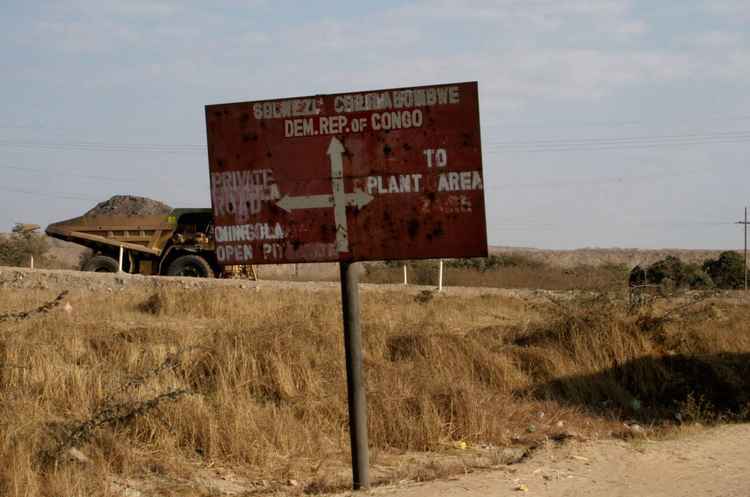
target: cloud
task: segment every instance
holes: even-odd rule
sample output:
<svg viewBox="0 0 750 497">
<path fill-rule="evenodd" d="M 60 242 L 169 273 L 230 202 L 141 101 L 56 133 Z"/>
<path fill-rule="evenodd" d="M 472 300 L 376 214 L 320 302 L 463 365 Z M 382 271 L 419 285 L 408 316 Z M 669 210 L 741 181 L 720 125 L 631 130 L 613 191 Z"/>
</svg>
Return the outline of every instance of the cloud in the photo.
<svg viewBox="0 0 750 497">
<path fill-rule="evenodd" d="M 359 51 L 367 52 L 389 48 L 403 48 L 414 44 L 422 39 L 422 28 L 405 24 L 378 23 L 373 25 L 373 19 L 359 19 L 343 21 L 328 18 L 287 28 L 274 34 L 274 39 L 280 44 L 292 47 L 297 51 L 325 53 L 329 51 L 339 52 L 344 51 L 359 55 Z M 348 63 L 356 65 L 356 59 L 352 58 Z"/>
<path fill-rule="evenodd" d="M 484 105 L 498 109 L 521 108 L 539 98 L 563 101 L 595 101 L 626 90 L 696 79 L 747 77 L 747 54 L 741 34 L 717 30 L 694 36 L 682 32 L 683 43 L 675 48 L 666 43 L 658 46 L 641 38 L 652 28 L 628 0 L 491 1 L 477 0 L 470 3 L 447 0 L 417 0 L 400 6 L 358 16 L 313 18 L 304 22 L 252 24 L 245 28 L 233 16 L 233 10 L 204 12 L 197 3 L 137 0 L 122 7 L 119 1 L 69 0 L 68 4 L 94 17 L 84 21 L 72 16 L 61 18 L 59 11 L 37 23 L 35 35 L 52 51 L 110 54 L 122 63 L 89 79 L 89 86 L 136 86 L 163 81 L 203 88 L 213 94 L 244 94 L 261 98 L 300 93 L 463 80 L 480 80 Z M 262 2 L 236 0 L 229 5 L 247 11 L 247 3 L 259 7 Z M 169 22 L 132 22 L 130 15 L 154 20 L 163 17 Z M 727 0 L 724 7 L 740 5 Z M 731 52 L 721 49 L 734 44 Z"/>
<path fill-rule="evenodd" d="M 483 104 L 501 109 L 522 107 L 531 99 L 597 100 L 629 86 L 667 82 L 687 75 L 693 65 L 684 54 L 629 46 L 626 41 L 645 33 L 648 27 L 645 21 L 629 17 L 630 3 L 626 1 L 503 2 L 479 0 L 467 7 L 465 3 L 446 0 L 421 0 L 362 19 L 312 21 L 273 35 L 280 60 L 295 60 L 301 73 L 313 74 L 316 81 L 333 90 L 465 80 L 479 80 L 483 90 Z M 481 40 L 480 46 L 464 47 L 461 39 Z M 580 46 L 596 46 L 582 50 Z"/>
<path fill-rule="evenodd" d="M 116 47 L 125 48 L 138 42 L 141 38 L 141 33 L 125 24 L 108 22 L 99 24 L 93 24 L 87 21 L 40 21 L 35 24 L 32 31 L 25 36 L 25 43 L 29 44 L 34 43 L 38 40 L 44 40 L 57 51 L 71 53 L 106 53 Z"/>
<path fill-rule="evenodd" d="M 744 37 L 742 33 L 737 32 L 712 30 L 700 33 L 683 38 L 684 44 L 701 49 L 721 49 L 741 47 L 744 43 Z"/>
<path fill-rule="evenodd" d="M 622 36 L 637 36 L 645 34 L 647 31 L 648 26 L 646 22 L 642 20 L 635 20 L 631 21 L 625 21 L 618 24 L 615 29 L 615 33 Z"/>
<path fill-rule="evenodd" d="M 703 5 L 705 10 L 709 12 L 710 14 L 722 16 L 731 21 L 736 22 L 744 22 L 750 19 L 750 3 L 746 0 L 705 0 Z"/>
<path fill-rule="evenodd" d="M 177 2 L 157 1 L 137 0 L 129 0 L 124 2 L 118 1 L 103 1 L 91 2 L 87 1 L 81 2 L 87 9 L 100 9 L 108 13 L 115 15 L 123 15 L 133 17 L 148 18 L 172 16 L 180 10 L 180 4 Z"/>
<path fill-rule="evenodd" d="M 504 21 L 516 23 L 520 20 L 536 20 L 546 17 L 559 17 L 569 15 L 602 16 L 618 16 L 627 12 L 630 6 L 630 0 L 601 0 L 594 2 L 583 0 L 560 0 L 556 1 L 514 0 L 505 1 L 491 0 L 474 0 L 470 3 L 456 0 L 420 0 L 401 7 L 392 9 L 389 13 L 396 16 L 405 16 L 414 19 L 426 18 L 443 19 L 460 22 L 466 20 L 493 23 Z"/>
</svg>

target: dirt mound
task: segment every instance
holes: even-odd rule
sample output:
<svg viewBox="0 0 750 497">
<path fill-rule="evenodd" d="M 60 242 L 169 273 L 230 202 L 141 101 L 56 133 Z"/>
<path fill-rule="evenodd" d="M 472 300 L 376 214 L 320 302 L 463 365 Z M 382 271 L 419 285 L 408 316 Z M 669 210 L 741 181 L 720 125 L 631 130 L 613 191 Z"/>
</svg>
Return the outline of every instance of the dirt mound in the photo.
<svg viewBox="0 0 750 497">
<path fill-rule="evenodd" d="M 115 195 L 109 199 L 99 203 L 93 208 L 84 214 L 84 217 L 101 216 L 111 215 L 126 216 L 161 215 L 166 214 L 172 211 L 172 207 L 158 201 L 144 197 L 125 195 Z"/>
</svg>

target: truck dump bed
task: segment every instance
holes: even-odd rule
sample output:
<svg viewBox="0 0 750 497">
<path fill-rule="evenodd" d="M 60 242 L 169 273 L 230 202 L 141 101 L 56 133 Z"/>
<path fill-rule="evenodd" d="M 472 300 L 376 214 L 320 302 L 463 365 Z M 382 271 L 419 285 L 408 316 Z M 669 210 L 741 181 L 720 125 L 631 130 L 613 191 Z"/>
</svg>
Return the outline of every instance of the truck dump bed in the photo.
<svg viewBox="0 0 750 497">
<path fill-rule="evenodd" d="M 86 215 L 50 224 L 46 230 L 46 234 L 52 237 L 80 244 L 96 250 L 101 245 L 112 247 L 122 247 L 126 249 L 158 256 L 175 231 L 176 224 L 173 216 L 167 215 L 129 216 L 107 215 L 92 216 Z"/>
</svg>

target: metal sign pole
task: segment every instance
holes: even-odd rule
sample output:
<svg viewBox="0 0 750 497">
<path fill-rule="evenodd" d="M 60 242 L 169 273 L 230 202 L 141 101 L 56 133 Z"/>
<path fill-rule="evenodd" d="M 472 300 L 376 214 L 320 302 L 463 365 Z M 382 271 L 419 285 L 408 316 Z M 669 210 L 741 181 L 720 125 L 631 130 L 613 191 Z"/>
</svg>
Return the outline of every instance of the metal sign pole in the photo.
<svg viewBox="0 0 750 497">
<path fill-rule="evenodd" d="M 748 209 L 749 208 L 745 207 L 745 212 L 744 221 L 739 221 L 734 224 L 740 224 L 744 225 L 744 290 L 748 292 L 748 244 L 747 240 L 748 230 Z"/>
<path fill-rule="evenodd" d="M 369 476 L 368 469 L 369 463 L 367 421 L 366 400 L 363 383 L 362 364 L 362 343 L 359 314 L 360 304 L 359 305 L 358 277 L 356 269 L 352 263 L 340 262 L 340 269 L 346 362 L 350 436 L 351 444 L 353 479 L 353 489 L 369 488 Z"/>
</svg>

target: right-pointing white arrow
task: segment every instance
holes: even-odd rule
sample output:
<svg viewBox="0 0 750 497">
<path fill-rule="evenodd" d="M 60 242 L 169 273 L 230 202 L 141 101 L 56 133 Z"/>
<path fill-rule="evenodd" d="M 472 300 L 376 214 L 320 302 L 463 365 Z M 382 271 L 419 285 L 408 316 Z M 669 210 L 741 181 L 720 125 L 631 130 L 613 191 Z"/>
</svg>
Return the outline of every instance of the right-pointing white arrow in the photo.
<svg viewBox="0 0 750 497">
<path fill-rule="evenodd" d="M 353 193 L 346 194 L 346 206 L 354 206 L 361 209 L 372 201 L 374 197 L 364 191 L 359 190 L 355 190 L 355 192 Z"/>
</svg>

